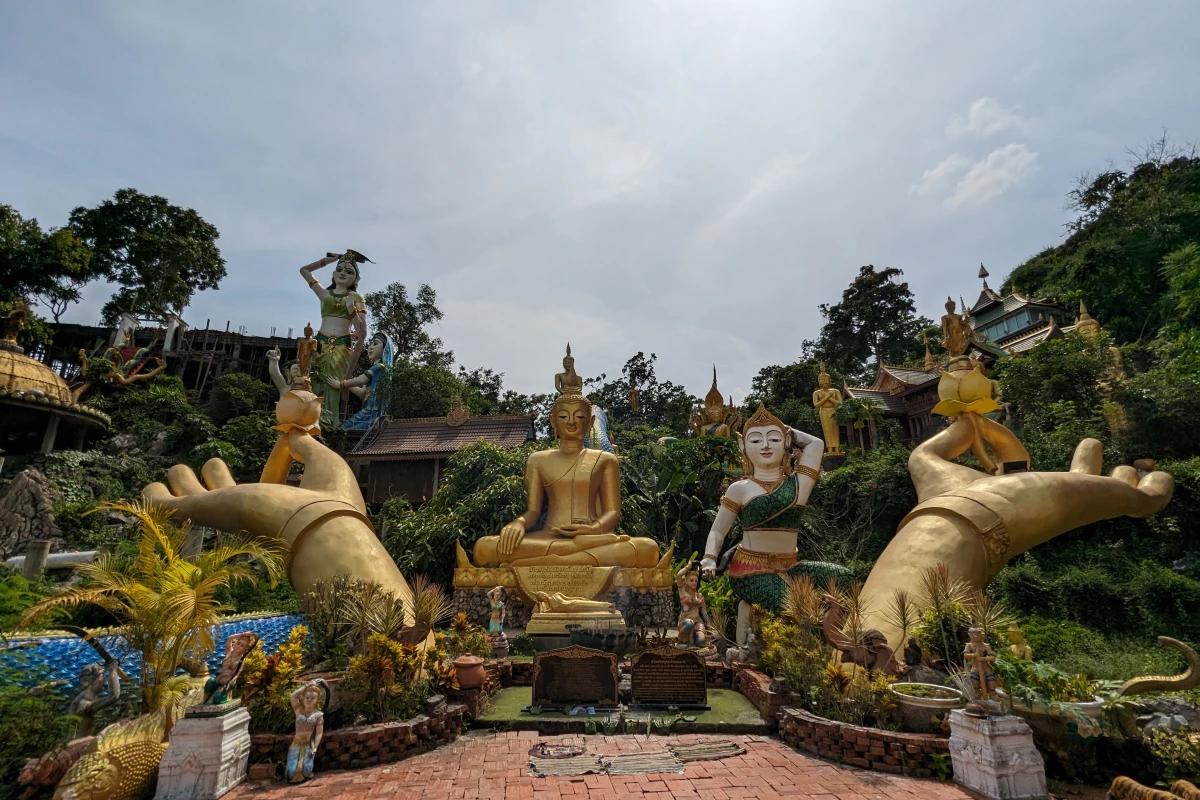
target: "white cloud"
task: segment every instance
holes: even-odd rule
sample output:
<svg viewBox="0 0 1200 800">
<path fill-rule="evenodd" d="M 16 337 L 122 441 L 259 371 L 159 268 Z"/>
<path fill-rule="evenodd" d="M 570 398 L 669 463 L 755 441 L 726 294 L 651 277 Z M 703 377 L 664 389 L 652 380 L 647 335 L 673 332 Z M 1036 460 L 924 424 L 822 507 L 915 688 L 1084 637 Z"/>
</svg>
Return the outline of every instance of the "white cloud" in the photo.
<svg viewBox="0 0 1200 800">
<path fill-rule="evenodd" d="M 951 208 L 982 204 L 999 196 L 1019 185 L 1036 171 L 1038 154 L 1023 144 L 1009 144 L 991 152 L 987 157 L 973 165 L 956 185 L 953 194 L 944 201 L 944 207 Z"/>
<path fill-rule="evenodd" d="M 998 101 L 990 97 L 983 97 L 972 103 L 965 117 L 954 117 L 947 125 L 946 132 L 950 137 L 957 138 L 969 135 L 980 137 L 985 137 L 1008 130 L 1023 128 L 1026 121 L 1012 109 L 1007 109 L 1001 106 Z"/>
<path fill-rule="evenodd" d="M 953 154 L 935 166 L 924 171 L 922 178 L 919 182 L 910 187 L 910 192 L 924 196 L 943 193 L 961 175 L 970 167 L 971 163 L 970 159 L 960 154 Z"/>
</svg>

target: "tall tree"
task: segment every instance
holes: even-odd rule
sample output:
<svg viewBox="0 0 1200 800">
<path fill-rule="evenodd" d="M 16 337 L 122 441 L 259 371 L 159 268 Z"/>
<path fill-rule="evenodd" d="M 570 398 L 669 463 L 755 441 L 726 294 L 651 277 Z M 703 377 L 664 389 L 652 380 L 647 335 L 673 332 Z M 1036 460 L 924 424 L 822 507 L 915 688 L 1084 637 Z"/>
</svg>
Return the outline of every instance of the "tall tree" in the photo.
<svg viewBox="0 0 1200 800">
<path fill-rule="evenodd" d="M 215 227 L 201 218 L 196 211 L 172 205 L 164 197 L 145 195 L 133 189 L 123 189 L 94 208 L 77 207 L 71 214 L 69 224 L 73 232 L 92 249 L 94 267 L 121 287 L 104 307 L 102 314 L 106 323 L 113 324 L 120 313 L 130 308 L 162 318 L 172 312 L 181 313 L 196 291 L 215 288 L 226 274 L 225 263 L 216 244 L 219 234 Z"/>
<path fill-rule="evenodd" d="M 546 394 L 527 395 L 503 387 L 504 374 L 485 367 L 479 367 L 469 371 L 460 366 L 458 376 L 466 388 L 466 401 L 473 414 L 492 414 L 521 415 L 540 412 L 551 397 Z"/>
<path fill-rule="evenodd" d="M 688 394 L 685 388 L 668 381 L 658 381 L 654 367 L 657 357 L 653 352 L 648 358 L 640 351 L 623 365 L 621 378 L 608 381 L 605 374 L 586 380 L 585 385 L 589 386 L 588 396 L 606 409 L 612 426 L 618 425 L 632 413 L 629 397 L 630 385 L 639 387 L 639 413 L 650 427 L 667 427 L 681 435 L 687 431 L 689 416 L 698 399 Z"/>
<path fill-rule="evenodd" d="M 11 206 L 0 204 L 0 301 L 11 301 L 24 297 L 44 303 L 49 309 L 52 316 L 57 323 L 69 304 L 78 301 L 82 286 L 99 276 L 100 272 L 93 260 L 91 251 L 67 228 L 43 230 L 35 218 L 25 219 Z"/>
<path fill-rule="evenodd" d="M 454 353 L 443 349 L 442 339 L 433 337 L 425 328 L 442 319 L 443 314 L 436 305 L 437 297 L 436 291 L 428 284 L 421 284 L 414 299 L 409 297 L 406 286 L 399 282 L 393 282 L 381 290 L 367 294 L 365 299 L 373 327 L 387 334 L 391 340 L 397 356 L 413 359 L 428 365 L 448 369 L 454 362 Z"/>
<path fill-rule="evenodd" d="M 758 374 L 752 379 L 751 390 L 745 401 L 745 417 L 753 413 L 760 402 L 787 424 L 814 435 L 821 435 L 821 428 L 819 414 L 812 404 L 812 396 L 818 385 L 819 364 L 814 359 L 807 359 L 785 366 L 774 365 L 761 368 Z"/>
<path fill-rule="evenodd" d="M 841 302 L 833 305 L 821 304 L 819 309 L 826 320 L 817 339 L 803 342 L 806 354 L 826 362 L 828 368 L 856 381 L 866 380 L 871 370 L 881 363 L 902 363 L 920 358 L 923 352 L 920 334 L 932 321 L 916 315 L 913 295 L 907 283 L 899 280 L 903 273 L 897 268 L 876 269 L 873 265 L 865 265 L 842 295 Z"/>
</svg>

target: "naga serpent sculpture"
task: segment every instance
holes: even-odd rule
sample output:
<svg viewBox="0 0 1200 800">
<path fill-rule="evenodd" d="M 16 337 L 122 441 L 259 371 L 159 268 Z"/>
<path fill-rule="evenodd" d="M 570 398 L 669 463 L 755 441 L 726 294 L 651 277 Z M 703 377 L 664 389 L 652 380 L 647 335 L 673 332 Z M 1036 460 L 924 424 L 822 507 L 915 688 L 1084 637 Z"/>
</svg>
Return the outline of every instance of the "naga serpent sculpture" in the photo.
<svg viewBox="0 0 1200 800">
<path fill-rule="evenodd" d="M 1183 691 L 1200 686 L 1200 654 L 1181 641 L 1161 635 L 1157 640 L 1160 647 L 1174 649 L 1183 654 L 1188 666 L 1184 672 L 1175 676 L 1164 676 L 1156 675 L 1135 677 L 1125 682 L 1118 691 L 1119 695 L 1127 696 L 1162 691 Z"/>
</svg>

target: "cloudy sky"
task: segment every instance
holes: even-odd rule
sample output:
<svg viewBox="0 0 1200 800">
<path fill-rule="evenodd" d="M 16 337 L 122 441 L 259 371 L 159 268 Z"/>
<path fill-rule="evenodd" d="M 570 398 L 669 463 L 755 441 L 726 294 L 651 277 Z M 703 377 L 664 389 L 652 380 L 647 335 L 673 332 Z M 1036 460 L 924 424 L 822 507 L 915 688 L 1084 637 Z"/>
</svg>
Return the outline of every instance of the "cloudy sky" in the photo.
<svg viewBox="0 0 1200 800">
<path fill-rule="evenodd" d="M 703 395 L 716 361 L 724 390 L 741 396 L 761 365 L 791 362 L 820 326 L 819 303 L 836 301 L 862 263 L 902 268 L 924 314 L 936 317 L 947 293 L 975 295 L 979 262 L 987 263 L 995 286 L 1015 264 L 1062 238 L 1064 196 L 1079 173 L 1127 161 L 1125 150 L 1167 131 L 1180 142 L 1200 139 L 1200 5 L 1188 0 L 1151 3 L 697 2 L 156 3 L 43 1 L 5 4 L 0 45 L 0 200 L 47 225 L 62 225 L 74 205 L 94 205 L 127 185 L 194 209 L 218 227 L 229 273 L 219 291 L 198 294 L 186 319 L 263 334 L 316 321 L 316 304 L 296 269 L 330 251 L 353 247 L 369 255 L 363 289 L 398 281 L 435 286 L 445 318 L 436 331 L 466 367 L 485 365 L 506 373 L 510 388 L 548 391 L 568 337 L 584 374 L 613 373 L 638 349 L 659 354 L 659 374 Z M 92 323 L 108 292 L 94 286 L 71 320 Z"/>
</svg>

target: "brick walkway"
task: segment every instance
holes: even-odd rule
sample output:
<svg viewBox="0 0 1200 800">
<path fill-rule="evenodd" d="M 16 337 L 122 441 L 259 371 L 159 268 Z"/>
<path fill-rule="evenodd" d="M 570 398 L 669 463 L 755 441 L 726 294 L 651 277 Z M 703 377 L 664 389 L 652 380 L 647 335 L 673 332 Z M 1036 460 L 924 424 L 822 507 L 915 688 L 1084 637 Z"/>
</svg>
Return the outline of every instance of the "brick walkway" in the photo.
<svg viewBox="0 0 1200 800">
<path fill-rule="evenodd" d="M 584 800 L 697 798 L 703 800 L 734 800 L 746 798 L 808 798 L 820 800 L 963 800 L 972 797 L 953 784 L 899 777 L 839 766 L 795 752 L 778 740 L 757 736 L 707 736 L 653 737 L 648 741 L 642 736 L 583 737 L 589 752 L 600 754 L 663 750 L 668 741 L 694 742 L 721 739 L 736 739 L 749 751 L 743 756 L 717 761 L 687 763 L 685 773 L 533 778 L 528 775 L 526 765 L 528 750 L 539 738 L 535 731 L 501 733 L 470 733 L 447 747 L 397 763 L 354 771 L 319 773 L 312 780 L 298 786 L 276 783 L 244 784 L 225 797 L 231 800 L 370 798 L 404 800 Z M 580 743 L 580 737 L 545 737 L 547 741 Z"/>
</svg>

